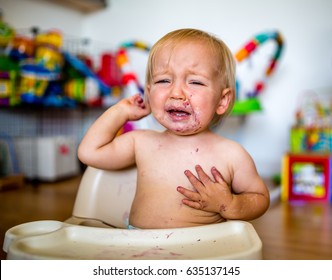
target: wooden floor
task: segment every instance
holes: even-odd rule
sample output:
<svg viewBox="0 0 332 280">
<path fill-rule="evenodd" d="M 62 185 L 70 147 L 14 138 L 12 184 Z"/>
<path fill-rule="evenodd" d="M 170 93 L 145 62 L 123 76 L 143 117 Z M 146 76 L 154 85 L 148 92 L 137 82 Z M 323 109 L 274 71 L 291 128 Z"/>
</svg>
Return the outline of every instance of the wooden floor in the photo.
<svg viewBox="0 0 332 280">
<path fill-rule="evenodd" d="M 63 221 L 71 216 L 72 211 L 76 194 L 80 181 L 80 177 L 70 178 L 70 179 L 54 183 L 26 184 L 23 188 L 10 189 L 0 192 L 0 239 L 1 249 L 0 255 L 1 259 L 5 259 L 6 256 L 2 249 L 5 232 L 12 227 L 22 223 L 40 220 L 54 220 Z"/>
<path fill-rule="evenodd" d="M 282 259 L 287 260 L 307 260 L 332 260 L 332 205 L 325 203 L 295 203 L 291 204 L 287 203 L 279 203 L 270 208 L 267 213 L 260 218 L 252 222 L 263 243 L 263 255 L 265 259 L 278 260 Z"/>
<path fill-rule="evenodd" d="M 329 204 L 299 204 L 277 203 L 271 207 L 264 216 L 252 222 L 263 243 L 263 253 L 264 259 L 327 259 L 332 260 L 332 206 Z M 80 177 L 75 177 L 67 180 L 51 184 L 47 183 L 36 185 L 28 184 L 21 188 L 2 191 L 0 193 L 0 240 L 1 248 L 3 243 L 5 231 L 14 226 L 22 223 L 39 220 L 56 220 L 63 221 L 71 216 L 74 202 L 80 179 Z M 0 255 L 1 259 L 5 259 L 6 256 L 2 249 Z"/>
</svg>

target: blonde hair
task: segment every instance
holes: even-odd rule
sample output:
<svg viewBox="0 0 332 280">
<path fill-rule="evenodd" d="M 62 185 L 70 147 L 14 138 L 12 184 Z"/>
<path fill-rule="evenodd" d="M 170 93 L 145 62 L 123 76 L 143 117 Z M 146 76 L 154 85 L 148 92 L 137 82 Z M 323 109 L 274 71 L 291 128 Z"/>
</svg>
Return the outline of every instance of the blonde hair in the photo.
<svg viewBox="0 0 332 280">
<path fill-rule="evenodd" d="M 211 122 L 210 126 L 213 126 L 217 124 L 224 118 L 230 114 L 234 105 L 235 100 L 236 88 L 235 86 L 236 80 L 235 76 L 236 66 L 233 54 L 224 42 L 215 36 L 204 31 L 189 28 L 187 29 L 180 29 L 168 33 L 156 42 L 152 47 L 149 54 L 147 65 L 145 81 L 145 87 L 150 84 L 151 84 L 155 57 L 157 52 L 163 47 L 182 42 L 186 40 L 194 40 L 204 42 L 209 46 L 219 62 L 219 74 L 221 75 L 222 87 L 231 89 L 231 98 L 227 111 L 222 115 L 216 114 Z"/>
</svg>

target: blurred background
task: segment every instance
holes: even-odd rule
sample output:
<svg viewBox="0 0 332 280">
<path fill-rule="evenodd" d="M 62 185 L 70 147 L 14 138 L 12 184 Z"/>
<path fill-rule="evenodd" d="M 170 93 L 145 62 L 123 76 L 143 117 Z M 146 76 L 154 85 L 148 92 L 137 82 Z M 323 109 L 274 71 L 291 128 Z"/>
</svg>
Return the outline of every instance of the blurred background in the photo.
<svg viewBox="0 0 332 280">
<path fill-rule="evenodd" d="M 92 62 L 95 73 L 100 67 L 102 56 L 106 53 L 115 53 L 124 42 L 140 41 L 150 46 L 166 33 L 174 29 L 188 27 L 203 29 L 216 35 L 226 42 L 235 55 L 259 34 L 279 33 L 283 41 L 282 51 L 272 74 L 264 78 L 264 70 L 275 53 L 276 42 L 273 38 L 259 44 L 253 53 L 238 63 L 238 79 L 240 86 L 246 84 L 248 93 L 255 85 L 247 81 L 248 77 L 253 77 L 253 81 L 262 80 L 265 88 L 258 94 L 261 110 L 248 114 L 243 118 L 231 118 L 217 131 L 238 141 L 247 149 L 254 159 L 262 176 L 269 177 L 279 173 L 283 154 L 289 150 L 290 129 L 296 120 L 296 113 L 304 96 L 311 92 L 332 94 L 332 23 L 330 17 L 332 3 L 326 0 L 308 1 L 272 1 L 254 0 L 250 1 L 198 0 L 166 1 L 144 0 L 69 1 L 45 0 L 0 0 L 0 6 L 2 13 L 2 21 L 10 26 L 16 34 L 29 37 L 54 30 L 58 31 L 62 41 L 60 48 L 65 49 L 74 54 L 85 54 Z M 2 106 L 0 110 L 1 118 L 0 131 L 11 136 L 33 136 L 39 132 L 48 135 L 58 134 L 65 135 L 74 134 L 74 141 L 78 142 L 96 115 L 92 112 L 69 112 L 65 110 L 61 113 L 39 113 L 36 117 L 32 111 L 27 117 L 26 112 L 17 111 L 14 115 Z M 137 48 L 128 54 L 130 63 L 140 83 L 144 84 L 144 75 L 147 51 Z M 65 124 L 60 120 L 65 118 Z M 18 128 L 23 123 L 24 128 Z"/>
<path fill-rule="evenodd" d="M 142 89 L 149 48 L 163 35 L 177 28 L 197 28 L 215 34 L 229 46 L 237 62 L 237 101 L 232 115 L 216 130 L 219 134 L 236 140 L 246 148 L 253 158 L 260 174 L 269 184 L 272 200 L 279 201 L 281 196 L 286 203 L 280 203 L 254 224 L 264 243 L 265 258 L 331 258 L 331 166 L 332 132 L 331 128 L 332 90 L 332 0 L 250 0 L 166 0 L 0 0 L 0 207 L 0 239 L 8 228 L 23 222 L 39 219 L 63 220 L 70 216 L 80 178 L 85 167 L 79 163 L 76 152 L 77 146 L 88 127 L 107 108 L 125 96 Z M 149 117 L 148 121 L 129 125 L 123 131 L 146 126 L 159 129 L 155 121 Z M 5 191 L 19 185 L 18 191 Z M 319 204 L 308 204 L 312 200 Z"/>
</svg>

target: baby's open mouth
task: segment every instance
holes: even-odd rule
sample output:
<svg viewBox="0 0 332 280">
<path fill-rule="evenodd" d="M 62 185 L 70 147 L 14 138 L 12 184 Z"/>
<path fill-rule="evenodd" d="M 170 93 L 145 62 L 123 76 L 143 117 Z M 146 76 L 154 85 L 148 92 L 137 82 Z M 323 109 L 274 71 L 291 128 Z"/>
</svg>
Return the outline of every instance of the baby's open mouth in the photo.
<svg viewBox="0 0 332 280">
<path fill-rule="evenodd" d="M 179 117 L 183 116 L 187 116 L 191 114 L 190 113 L 186 111 L 179 109 L 169 109 L 171 110 L 167 110 L 167 111 L 170 115 Z"/>
</svg>

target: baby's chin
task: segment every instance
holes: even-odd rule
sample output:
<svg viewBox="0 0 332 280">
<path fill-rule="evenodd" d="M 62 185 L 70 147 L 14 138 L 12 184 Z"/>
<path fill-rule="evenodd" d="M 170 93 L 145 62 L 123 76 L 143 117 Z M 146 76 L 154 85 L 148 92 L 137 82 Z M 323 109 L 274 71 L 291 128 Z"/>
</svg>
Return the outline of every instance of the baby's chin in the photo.
<svg viewBox="0 0 332 280">
<path fill-rule="evenodd" d="M 166 130 L 175 135 L 180 135 L 185 136 L 194 135 L 199 133 L 205 129 L 206 128 L 202 127 L 201 123 L 197 118 L 189 120 L 175 121 L 169 118 L 161 118 L 156 120 L 159 121 L 159 122 Z"/>
<path fill-rule="evenodd" d="M 175 127 L 166 127 L 167 130 L 171 133 L 175 135 L 184 136 L 188 136 L 197 134 L 204 130 L 202 127 L 198 126 L 177 126 Z"/>
</svg>

